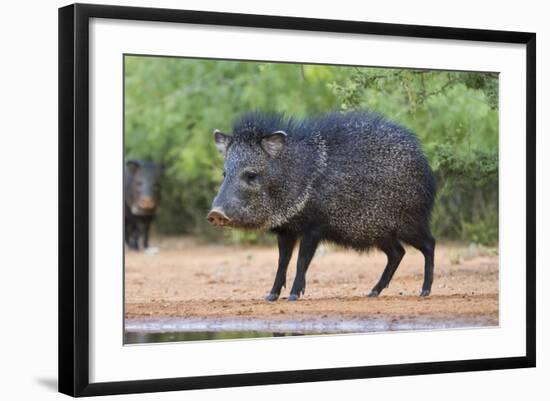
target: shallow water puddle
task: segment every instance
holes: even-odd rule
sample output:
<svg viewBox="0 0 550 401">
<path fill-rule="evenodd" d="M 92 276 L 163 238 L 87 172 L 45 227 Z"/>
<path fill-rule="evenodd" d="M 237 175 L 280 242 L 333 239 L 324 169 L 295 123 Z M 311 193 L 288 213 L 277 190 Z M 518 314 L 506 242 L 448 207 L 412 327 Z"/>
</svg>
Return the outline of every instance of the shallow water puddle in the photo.
<svg viewBox="0 0 550 401">
<path fill-rule="evenodd" d="M 492 317 L 479 316 L 471 319 L 448 319 L 419 317 L 409 318 L 368 318 L 345 320 L 326 318 L 291 320 L 246 319 L 224 318 L 131 318 L 125 320 L 125 344 L 215 340 L 267 337 L 301 336 L 306 335 L 366 333 L 423 330 L 432 330 L 491 327 L 497 325 Z"/>
</svg>

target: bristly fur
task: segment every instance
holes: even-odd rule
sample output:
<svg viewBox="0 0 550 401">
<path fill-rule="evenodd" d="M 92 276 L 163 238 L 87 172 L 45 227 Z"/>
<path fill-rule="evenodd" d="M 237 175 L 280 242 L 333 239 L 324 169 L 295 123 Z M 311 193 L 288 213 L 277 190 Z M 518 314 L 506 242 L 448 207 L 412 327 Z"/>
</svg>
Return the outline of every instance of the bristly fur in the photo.
<svg viewBox="0 0 550 401">
<path fill-rule="evenodd" d="M 265 135 L 281 130 L 288 134 L 288 143 L 285 151 L 279 158 L 286 171 L 283 176 L 278 177 L 286 190 L 282 197 L 271 197 L 275 202 L 262 202 L 263 208 L 268 207 L 268 217 L 257 228 L 261 229 L 301 231 L 302 227 L 311 225 L 313 217 L 324 233 L 324 239 L 359 249 L 367 249 L 390 236 L 404 236 L 404 240 L 418 230 L 427 231 L 436 191 L 435 181 L 426 159 L 416 138 L 409 130 L 373 112 L 335 112 L 300 120 L 293 119 L 279 113 L 264 113 L 253 111 L 244 114 L 234 122 L 231 146 L 258 144 Z M 240 160 L 248 159 L 242 152 L 238 152 Z M 250 228 L 255 225 L 242 225 Z"/>
<path fill-rule="evenodd" d="M 289 128 L 293 126 L 294 122 L 291 118 L 287 118 L 283 113 L 268 113 L 256 111 L 250 111 L 242 115 L 233 122 L 233 130 L 232 141 L 237 142 L 259 141 L 265 135 L 280 130 L 287 131 L 291 131 Z"/>
<path fill-rule="evenodd" d="M 296 295 L 305 288 L 305 270 L 312 254 L 319 241 L 328 241 L 363 251 L 376 247 L 387 253 L 389 263 L 383 276 L 373 291 L 376 296 L 388 283 L 404 253 L 401 243 L 407 243 L 421 250 L 426 257 L 425 278 L 422 294 L 429 295 L 433 273 L 433 255 L 435 242 L 428 227 L 436 193 L 436 185 L 432 171 L 417 139 L 408 129 L 373 112 L 330 113 L 300 120 L 273 113 L 248 112 L 234 122 L 232 138 L 224 146 L 226 178 L 212 206 L 225 212 L 234 226 L 252 229 L 269 230 L 278 235 L 281 255 L 288 255 L 293 239 L 302 238 L 301 252 L 302 260 L 291 294 Z M 272 293 L 276 295 L 280 291 L 286 267 L 281 263 Z M 266 151 L 265 143 L 275 137 L 278 144 L 285 142 L 274 155 Z M 246 182 L 251 171 L 256 180 L 252 183 Z"/>
</svg>

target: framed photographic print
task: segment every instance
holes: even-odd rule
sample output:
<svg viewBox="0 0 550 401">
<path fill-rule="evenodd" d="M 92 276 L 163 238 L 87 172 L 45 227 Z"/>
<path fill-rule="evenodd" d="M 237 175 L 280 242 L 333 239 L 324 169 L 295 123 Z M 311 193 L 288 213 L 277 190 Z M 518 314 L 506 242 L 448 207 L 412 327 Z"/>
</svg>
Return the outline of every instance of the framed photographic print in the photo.
<svg viewBox="0 0 550 401">
<path fill-rule="evenodd" d="M 59 9 L 59 390 L 72 396 L 82 396 L 531 367 L 535 366 L 535 34 L 531 33 L 146 8 L 76 4 Z"/>
</svg>

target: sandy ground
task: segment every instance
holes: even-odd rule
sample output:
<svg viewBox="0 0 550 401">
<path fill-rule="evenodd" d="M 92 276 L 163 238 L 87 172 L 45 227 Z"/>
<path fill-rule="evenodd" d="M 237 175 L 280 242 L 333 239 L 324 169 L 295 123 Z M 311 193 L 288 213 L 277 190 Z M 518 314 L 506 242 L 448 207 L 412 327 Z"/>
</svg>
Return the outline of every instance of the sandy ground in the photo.
<svg viewBox="0 0 550 401">
<path fill-rule="evenodd" d="M 125 318 L 138 318 L 142 317 L 219 318 L 305 319 L 320 318 L 357 319 L 380 317 L 407 320 L 424 317 L 447 319 L 482 319 L 492 325 L 498 324 L 498 255 L 486 249 L 456 245 L 438 245 L 435 257 L 435 276 L 431 295 L 426 298 L 418 297 L 423 278 L 423 257 L 417 250 L 409 248 L 389 287 L 377 298 L 366 298 L 367 294 L 380 277 L 386 262 L 386 256 L 377 250 L 364 254 L 325 245 L 318 250 L 308 271 L 306 293 L 298 302 L 289 302 L 285 299 L 291 286 L 295 270 L 296 252 L 290 264 L 287 285 L 278 302 L 268 303 L 262 297 L 269 292 L 276 272 L 277 247 L 226 246 L 202 244 L 187 238 L 157 239 L 152 241 L 159 253 L 153 254 L 126 250 L 125 263 Z"/>
</svg>

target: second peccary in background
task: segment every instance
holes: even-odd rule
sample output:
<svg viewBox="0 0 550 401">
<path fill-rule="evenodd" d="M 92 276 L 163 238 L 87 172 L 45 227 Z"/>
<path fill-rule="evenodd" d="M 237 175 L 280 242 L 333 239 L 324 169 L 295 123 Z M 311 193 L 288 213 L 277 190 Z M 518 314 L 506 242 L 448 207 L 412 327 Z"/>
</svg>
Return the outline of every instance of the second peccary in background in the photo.
<svg viewBox="0 0 550 401">
<path fill-rule="evenodd" d="M 150 226 L 157 212 L 160 205 L 160 180 L 162 175 L 163 167 L 154 163 L 136 160 L 131 160 L 126 162 L 124 173 L 125 222 L 125 241 L 128 246 L 133 249 L 139 249 L 139 239 L 143 236 L 143 247 L 148 249 L 149 243 L 149 234 Z"/>
<path fill-rule="evenodd" d="M 286 281 L 287 268 L 296 242 L 301 238 L 295 279 L 288 300 L 297 300 L 304 291 L 306 272 L 320 241 L 329 241 L 361 251 L 375 247 L 386 253 L 388 262 L 380 279 L 368 296 L 377 296 L 388 285 L 405 253 L 402 243 L 410 244 L 421 251 L 425 257 L 424 280 L 420 296 L 430 295 L 433 278 L 435 241 L 430 231 L 429 222 L 436 191 L 436 187 L 432 171 L 415 136 L 405 128 L 389 121 L 374 113 L 355 112 L 346 114 L 334 113 L 303 120 L 288 119 L 278 114 L 247 113 L 234 123 L 232 136 L 214 131 L 216 145 L 225 158 L 223 183 L 213 202 L 208 218 L 214 225 L 250 229 L 268 230 L 278 235 L 279 261 L 274 284 L 266 299 L 272 301 L 277 300 Z"/>
</svg>

